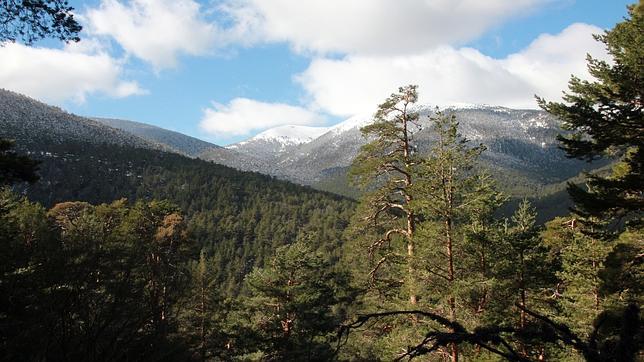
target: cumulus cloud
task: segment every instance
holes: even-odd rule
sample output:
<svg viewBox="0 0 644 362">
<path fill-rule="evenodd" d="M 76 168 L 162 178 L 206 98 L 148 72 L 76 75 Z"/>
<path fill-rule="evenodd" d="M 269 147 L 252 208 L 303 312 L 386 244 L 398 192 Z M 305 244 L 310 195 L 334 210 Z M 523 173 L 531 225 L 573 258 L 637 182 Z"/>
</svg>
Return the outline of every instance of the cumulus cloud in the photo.
<svg viewBox="0 0 644 362">
<path fill-rule="evenodd" d="M 88 94 L 99 93 L 114 97 L 122 97 L 146 93 L 136 82 L 122 79 L 123 73 L 122 62 L 102 51 L 99 45 L 91 41 L 83 41 L 78 44 L 69 45 L 62 49 L 30 47 L 15 43 L 7 43 L 0 47 L 0 87 L 26 94 L 45 101 L 59 102 L 71 99 L 82 103 Z"/>
<path fill-rule="evenodd" d="M 297 50 L 318 53 L 337 52 L 347 54 L 406 54 L 440 45 L 464 43 L 479 36 L 491 27 L 510 17 L 525 13 L 539 6 L 559 0 L 421 0 L 313 0 L 309 1 L 293 0 L 230 0 L 220 7 L 232 18 L 233 25 L 228 32 L 242 42 L 288 42 Z"/>
<path fill-rule="evenodd" d="M 175 67 L 177 63 L 177 58 L 180 54 L 195 55 L 207 54 L 213 45 L 217 32 L 217 26 L 203 19 L 201 6 L 193 0 L 134 0 L 124 3 L 117 0 L 102 0 L 98 8 L 89 8 L 82 17 L 87 26 L 87 30 L 93 34 L 111 37 L 116 40 L 125 51 L 153 65 L 156 70 Z"/>
<path fill-rule="evenodd" d="M 312 108 L 336 115 L 347 116 L 370 111 L 400 85 L 411 83 L 420 85 L 421 102 L 441 106 L 465 103 L 501 105 L 512 107 L 535 108 L 534 93 L 550 99 L 558 99 L 566 86 L 571 73 L 588 79 L 585 63 L 585 56 L 588 52 L 599 58 L 607 58 L 602 44 L 595 41 L 591 35 L 602 32 L 599 28 L 584 24 L 573 24 L 557 35 L 542 35 L 523 50 L 502 59 L 492 58 L 470 48 L 438 47 L 411 55 L 350 55 L 340 59 L 318 58 L 313 60 L 309 67 L 296 78 L 308 95 Z"/>
<path fill-rule="evenodd" d="M 502 65 L 511 73 L 532 85 L 532 89 L 541 95 L 551 99 L 560 97 L 562 90 L 567 89 L 567 83 L 572 73 L 584 79 L 590 79 L 587 69 L 586 54 L 590 54 L 597 58 L 604 60 L 610 60 L 603 43 L 594 40 L 592 35 L 603 33 L 603 29 L 590 25 L 577 23 L 571 25 L 557 35 L 543 34 L 536 39 L 524 50 L 516 54 L 512 54 L 502 61 Z"/>
<path fill-rule="evenodd" d="M 318 125 L 324 122 L 324 118 L 320 115 L 304 108 L 280 103 L 267 103 L 245 98 L 235 98 L 226 105 L 214 103 L 211 108 L 205 109 L 200 125 L 201 129 L 210 134 L 220 136 L 234 136 L 247 135 L 251 132 L 282 125 Z"/>
</svg>

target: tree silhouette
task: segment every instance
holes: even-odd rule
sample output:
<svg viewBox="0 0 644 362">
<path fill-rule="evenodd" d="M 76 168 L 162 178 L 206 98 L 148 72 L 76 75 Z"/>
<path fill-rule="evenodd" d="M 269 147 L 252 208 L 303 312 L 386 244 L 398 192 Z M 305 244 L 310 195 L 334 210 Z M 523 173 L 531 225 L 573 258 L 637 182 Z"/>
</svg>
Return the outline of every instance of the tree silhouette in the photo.
<svg viewBox="0 0 644 362">
<path fill-rule="evenodd" d="M 38 40 L 50 37 L 67 42 L 72 41 L 77 42 L 81 39 L 77 35 L 82 29 L 81 25 L 77 22 L 72 13 L 73 9 L 66 0 L 2 0 L 0 4 L 0 43 L 21 41 L 28 45 Z"/>
</svg>

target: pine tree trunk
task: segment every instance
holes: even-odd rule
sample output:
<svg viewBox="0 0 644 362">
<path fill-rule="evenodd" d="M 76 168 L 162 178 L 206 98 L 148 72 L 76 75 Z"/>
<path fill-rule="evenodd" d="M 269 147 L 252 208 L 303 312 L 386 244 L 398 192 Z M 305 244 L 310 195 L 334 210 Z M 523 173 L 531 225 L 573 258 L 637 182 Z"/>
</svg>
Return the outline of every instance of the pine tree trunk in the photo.
<svg viewBox="0 0 644 362">
<path fill-rule="evenodd" d="M 520 291 L 520 304 L 524 308 L 520 310 L 520 329 L 523 330 L 526 325 L 526 314 L 524 310 L 526 307 L 526 293 L 524 277 L 524 258 L 523 251 L 520 252 L 521 267 L 519 279 Z"/>
<path fill-rule="evenodd" d="M 414 218 L 413 211 L 409 211 L 407 218 L 407 223 L 408 243 L 407 247 L 408 259 L 408 269 L 410 284 L 410 293 L 409 300 L 411 305 L 417 305 L 417 281 L 415 275 L 416 272 L 414 263 L 415 251 L 415 246 L 413 238 L 414 228 Z"/>
<path fill-rule="evenodd" d="M 451 215 L 445 219 L 446 246 L 447 250 L 448 264 L 448 278 L 450 290 L 451 291 L 455 278 L 453 254 L 452 224 Z M 448 301 L 449 307 L 449 316 L 451 321 L 456 321 L 456 304 L 455 297 L 451 296 Z M 456 343 L 451 343 L 450 346 L 451 354 L 451 358 L 452 362 L 458 362 L 458 347 Z M 453 329 L 451 332 L 455 332 Z"/>
<path fill-rule="evenodd" d="M 206 312 L 205 305 L 205 284 L 203 280 L 202 281 L 201 289 L 200 314 L 200 342 L 200 348 L 201 360 L 205 362 L 205 316 Z"/>
<path fill-rule="evenodd" d="M 417 283 L 416 272 L 414 263 L 415 251 L 414 237 L 415 227 L 414 212 L 410 209 L 407 213 L 407 239 L 408 243 L 407 247 L 408 259 L 408 275 L 410 295 L 409 300 L 411 305 L 417 305 Z M 411 167 L 410 158 L 411 154 L 410 150 L 407 115 L 407 108 L 406 104 L 403 114 L 403 131 L 404 135 L 403 148 L 403 158 L 405 163 L 405 167 L 408 171 Z M 404 180 L 405 188 L 408 189 L 412 186 L 412 180 L 410 174 L 407 174 Z M 412 200 L 412 196 L 406 193 L 405 197 L 405 201 L 408 208 Z"/>
</svg>

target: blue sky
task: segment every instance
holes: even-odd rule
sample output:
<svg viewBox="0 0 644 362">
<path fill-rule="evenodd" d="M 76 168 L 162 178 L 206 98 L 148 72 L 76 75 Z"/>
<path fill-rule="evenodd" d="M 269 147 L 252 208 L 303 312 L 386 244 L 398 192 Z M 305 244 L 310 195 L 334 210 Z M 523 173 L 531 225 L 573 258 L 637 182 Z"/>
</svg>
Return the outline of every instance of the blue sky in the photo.
<svg viewBox="0 0 644 362">
<path fill-rule="evenodd" d="M 590 34 L 609 28 L 626 16 L 626 6 L 632 1 L 610 0 L 404 0 L 393 2 L 386 0 L 227 0 L 198 2 L 193 0 L 98 0 L 71 2 L 85 27 L 81 43 L 67 46 L 47 40 L 31 50 L 15 44 L 0 50 L 0 87 L 24 93 L 80 115 L 120 118 L 153 124 L 224 145 L 242 140 L 271 127 L 284 124 L 331 125 L 355 114 L 367 113 L 399 85 L 410 83 L 420 84 L 421 102 L 439 105 L 482 103 L 534 109 L 534 93 L 557 99 L 571 73 L 585 76 L 584 58 L 586 51 L 604 58 L 603 47 L 592 40 Z"/>
</svg>

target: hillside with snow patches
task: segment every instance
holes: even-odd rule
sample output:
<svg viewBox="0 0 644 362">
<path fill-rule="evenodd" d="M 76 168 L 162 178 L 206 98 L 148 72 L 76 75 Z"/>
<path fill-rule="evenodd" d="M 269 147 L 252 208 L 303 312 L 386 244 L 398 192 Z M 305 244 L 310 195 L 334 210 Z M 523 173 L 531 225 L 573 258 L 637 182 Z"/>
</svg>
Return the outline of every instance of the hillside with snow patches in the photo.
<svg viewBox="0 0 644 362">
<path fill-rule="evenodd" d="M 535 110 L 519 110 L 487 105 L 468 105 L 445 108 L 444 112 L 455 115 L 460 124 L 460 132 L 474 144 L 482 143 L 488 148 L 482 159 L 488 168 L 500 178 L 505 178 L 508 182 L 529 183 L 539 187 L 564 181 L 591 167 L 587 163 L 569 158 L 558 148 L 556 137 L 561 131 L 558 121 L 543 111 Z M 367 141 L 360 132 L 360 128 L 372 122 L 372 115 L 364 114 L 352 117 L 332 127 L 282 126 L 268 130 L 246 141 L 229 146 L 230 149 L 266 161 L 266 167 L 255 170 L 303 184 L 316 185 L 332 183 L 346 183 L 346 172 L 359 150 Z M 422 105 L 415 108 L 420 114 L 421 129 L 415 136 L 421 152 L 427 152 L 432 142 L 433 134 L 428 119 L 436 107 Z"/>
<path fill-rule="evenodd" d="M 169 151 L 222 164 L 244 171 L 259 172 L 298 183 L 336 192 L 348 189 L 347 170 L 360 149 L 368 140 L 362 135 L 360 128 L 372 122 L 372 114 L 357 115 L 331 127 L 314 127 L 294 125 L 276 127 L 265 131 L 245 141 L 226 147 L 221 147 L 180 133 L 141 123 L 115 119 L 91 119 L 77 116 L 13 92 L 0 90 L 0 136 L 17 140 L 19 147 L 26 146 L 31 149 L 37 149 L 38 143 L 54 143 L 77 142 L 120 145 Z M 558 121 L 541 110 L 518 110 L 493 106 L 460 106 L 444 109 L 448 113 L 454 114 L 460 123 L 460 132 L 475 144 L 484 144 L 487 148 L 483 160 L 487 168 L 506 185 L 518 185 L 536 189 L 563 182 L 583 171 L 598 167 L 578 160 L 567 158 L 556 142 L 556 137 L 561 131 Z M 418 151 L 427 153 L 434 139 L 428 119 L 435 108 L 428 106 L 418 106 L 422 129 L 414 136 L 418 143 Z"/>
<path fill-rule="evenodd" d="M 317 127 L 294 125 L 286 125 L 268 129 L 245 141 L 230 145 L 225 148 L 259 160 L 262 160 L 270 164 L 277 161 L 294 147 L 311 142 L 312 141 L 328 131 L 328 127 Z M 276 176 L 283 176 L 278 170 L 256 170 L 262 172 L 269 173 Z"/>
<path fill-rule="evenodd" d="M 26 96 L 8 90 L 0 89 L 0 137 L 12 139 L 16 142 L 18 147 L 37 146 L 42 143 L 61 144 L 68 142 L 98 143 L 141 148 L 168 150 L 163 144 L 144 139 L 126 131 L 110 127 L 94 120 L 69 113 L 57 107 L 53 107 Z"/>
</svg>

